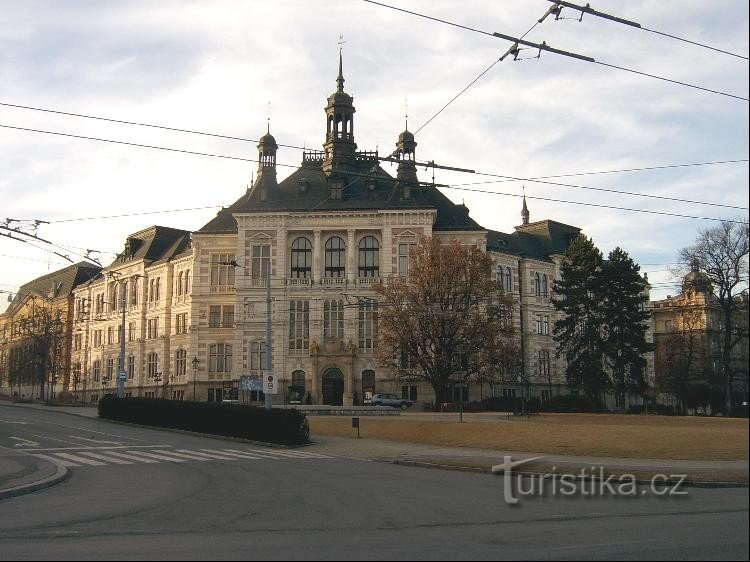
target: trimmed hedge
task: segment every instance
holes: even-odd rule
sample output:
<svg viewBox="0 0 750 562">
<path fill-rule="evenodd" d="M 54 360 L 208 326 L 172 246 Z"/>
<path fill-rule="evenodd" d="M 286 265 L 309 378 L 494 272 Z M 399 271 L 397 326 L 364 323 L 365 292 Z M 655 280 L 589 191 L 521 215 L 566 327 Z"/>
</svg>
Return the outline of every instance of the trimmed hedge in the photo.
<svg viewBox="0 0 750 562">
<path fill-rule="evenodd" d="M 177 401 L 161 399 L 121 398 L 109 395 L 102 398 L 98 404 L 98 412 L 100 417 L 113 420 L 159 427 L 165 427 L 286 445 L 297 445 L 309 442 L 309 426 L 306 417 L 302 412 L 292 409 L 277 409 L 267 410 L 259 407 L 235 404 Z"/>
</svg>

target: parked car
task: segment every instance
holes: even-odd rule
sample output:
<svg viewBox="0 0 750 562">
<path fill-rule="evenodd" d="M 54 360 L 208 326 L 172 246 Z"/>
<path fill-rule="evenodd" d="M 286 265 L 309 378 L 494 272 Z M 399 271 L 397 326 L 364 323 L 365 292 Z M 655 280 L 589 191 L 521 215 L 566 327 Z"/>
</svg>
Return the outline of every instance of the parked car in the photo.
<svg viewBox="0 0 750 562">
<path fill-rule="evenodd" d="M 410 407 L 414 403 L 411 401 L 400 397 L 395 394 L 379 393 L 375 393 L 372 397 L 372 406 L 387 406 L 397 408 L 404 410 Z"/>
</svg>

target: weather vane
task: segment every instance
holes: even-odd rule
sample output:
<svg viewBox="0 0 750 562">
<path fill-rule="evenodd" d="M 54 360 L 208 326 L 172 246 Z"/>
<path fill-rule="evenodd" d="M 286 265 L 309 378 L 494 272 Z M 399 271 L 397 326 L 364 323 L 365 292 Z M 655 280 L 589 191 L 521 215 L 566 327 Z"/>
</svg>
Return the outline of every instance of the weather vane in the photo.
<svg viewBox="0 0 750 562">
<path fill-rule="evenodd" d="M 343 48 L 343 45 L 347 42 L 343 40 L 343 34 L 340 34 L 338 43 L 340 51 L 341 52 Z"/>
</svg>

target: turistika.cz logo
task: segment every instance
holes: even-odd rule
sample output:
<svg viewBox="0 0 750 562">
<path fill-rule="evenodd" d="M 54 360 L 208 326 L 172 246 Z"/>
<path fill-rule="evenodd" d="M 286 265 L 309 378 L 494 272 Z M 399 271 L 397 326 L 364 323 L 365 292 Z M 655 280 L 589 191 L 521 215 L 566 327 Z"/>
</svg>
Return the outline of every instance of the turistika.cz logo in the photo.
<svg viewBox="0 0 750 562">
<path fill-rule="evenodd" d="M 503 473 L 504 489 L 504 498 L 507 504 L 514 505 L 519 504 L 519 497 L 563 496 L 568 497 L 576 496 L 595 497 L 632 497 L 652 495 L 658 497 L 670 497 L 687 495 L 686 491 L 680 489 L 687 476 L 682 474 L 655 474 L 648 480 L 639 482 L 637 477 L 632 474 L 607 475 L 605 467 L 588 466 L 576 473 L 560 472 L 554 465 L 550 472 L 513 472 L 518 467 L 542 459 L 542 456 L 513 461 L 511 456 L 504 456 L 504 463 L 491 467 L 494 474 Z"/>
</svg>

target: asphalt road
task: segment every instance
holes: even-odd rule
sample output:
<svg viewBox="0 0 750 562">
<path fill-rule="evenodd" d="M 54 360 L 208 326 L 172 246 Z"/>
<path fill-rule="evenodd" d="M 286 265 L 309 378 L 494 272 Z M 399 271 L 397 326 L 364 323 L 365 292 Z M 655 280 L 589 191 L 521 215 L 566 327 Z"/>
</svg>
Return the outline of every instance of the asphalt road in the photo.
<svg viewBox="0 0 750 562">
<path fill-rule="evenodd" d="M 289 451 L 116 424 L 62 414 L 0 405 L 0 445 L 69 465 L 71 478 L 47 490 L 0 501 L 0 559 L 292 559 L 737 559 L 748 560 L 748 489 L 687 489 L 687 496 L 662 498 L 639 494 L 635 497 L 525 497 L 514 507 L 504 503 L 502 476 L 414 468 L 330 456 L 315 446 Z"/>
</svg>

